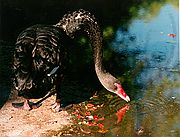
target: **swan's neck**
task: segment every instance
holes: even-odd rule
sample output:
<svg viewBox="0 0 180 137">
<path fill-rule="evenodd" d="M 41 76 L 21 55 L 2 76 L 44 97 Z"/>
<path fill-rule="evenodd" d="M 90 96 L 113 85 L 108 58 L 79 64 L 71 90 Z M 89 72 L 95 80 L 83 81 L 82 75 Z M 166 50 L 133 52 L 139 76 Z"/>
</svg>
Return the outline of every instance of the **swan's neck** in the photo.
<svg viewBox="0 0 180 137">
<path fill-rule="evenodd" d="M 103 64 L 103 57 L 102 40 L 102 36 L 98 25 L 96 24 L 98 23 L 92 23 L 94 24 L 89 24 L 87 28 L 86 30 L 89 36 L 91 43 L 91 45 L 93 49 L 93 53 L 95 66 L 95 70 L 98 78 L 101 83 L 107 90 L 112 91 L 112 87 L 111 82 L 112 84 L 114 80 L 115 82 L 115 78 L 109 73 L 104 69 Z"/>
<path fill-rule="evenodd" d="M 102 36 L 100 30 L 99 31 L 99 26 L 95 23 L 96 24 L 91 24 L 89 28 L 88 26 L 89 30 L 85 30 L 88 32 L 91 43 L 92 48 L 93 50 L 93 54 L 95 66 L 95 70 L 98 77 L 99 79 L 99 75 L 105 74 L 105 72 L 102 61 L 103 57 L 102 42 Z"/>
<path fill-rule="evenodd" d="M 71 14 L 69 14 L 65 15 L 59 23 L 54 26 L 62 28 L 65 31 L 68 36 L 73 37 L 73 36 L 77 30 L 82 29 L 87 32 L 88 35 L 90 39 L 91 44 L 93 51 L 95 67 L 95 70 L 99 79 L 99 75 L 104 74 L 102 73 L 106 73 L 105 72 L 102 65 L 102 60 L 103 56 L 102 49 L 102 37 L 101 32 L 99 26 L 96 21 L 95 17 L 88 12 L 83 10 L 78 10 L 80 11 L 76 11 Z"/>
<path fill-rule="evenodd" d="M 113 83 L 117 81 L 118 80 L 109 73 L 104 70 L 102 60 L 103 56 L 102 47 L 102 35 L 99 26 L 96 21 L 95 17 L 88 12 L 83 10 L 78 10 L 80 11 L 76 11 L 71 14 L 69 14 L 65 15 L 59 23 L 55 25 L 55 26 L 60 28 L 64 30 L 68 36 L 73 37 L 76 31 L 80 29 L 84 30 L 88 35 L 90 39 L 91 44 L 93 51 L 94 58 L 95 68 L 96 73 L 99 80 L 104 87 L 110 91 L 112 91 L 114 87 Z"/>
</svg>

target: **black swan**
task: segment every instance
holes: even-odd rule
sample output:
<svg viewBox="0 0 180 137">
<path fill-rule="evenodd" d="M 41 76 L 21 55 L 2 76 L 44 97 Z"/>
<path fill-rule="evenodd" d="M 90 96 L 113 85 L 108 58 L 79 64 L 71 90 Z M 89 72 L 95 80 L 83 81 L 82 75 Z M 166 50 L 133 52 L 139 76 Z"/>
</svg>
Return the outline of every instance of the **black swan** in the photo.
<svg viewBox="0 0 180 137">
<path fill-rule="evenodd" d="M 61 106 L 60 103 L 61 96 L 60 87 L 63 72 L 64 68 L 64 62 L 66 57 L 66 53 L 63 46 L 62 42 L 64 37 L 69 36 L 73 38 L 76 31 L 81 29 L 87 33 L 91 42 L 94 57 L 95 69 L 98 78 L 102 85 L 109 91 L 113 92 L 126 101 L 130 101 L 129 97 L 123 90 L 119 80 L 114 77 L 103 68 L 102 63 L 102 59 L 103 55 L 102 50 L 102 37 L 99 26 L 96 21 L 95 17 L 88 12 L 82 9 L 71 13 L 67 14 L 55 25 L 37 25 L 30 27 L 25 30 L 19 35 L 17 39 L 13 65 L 14 75 L 14 85 L 16 90 L 18 90 L 18 95 L 22 96 L 26 99 L 23 106 L 24 109 L 32 109 L 29 103 L 29 99 L 33 98 L 33 95 L 35 94 L 41 93 L 42 96 L 45 96 L 51 88 L 55 85 L 56 91 L 56 101 L 52 109 L 55 111 L 59 111 Z"/>
</svg>

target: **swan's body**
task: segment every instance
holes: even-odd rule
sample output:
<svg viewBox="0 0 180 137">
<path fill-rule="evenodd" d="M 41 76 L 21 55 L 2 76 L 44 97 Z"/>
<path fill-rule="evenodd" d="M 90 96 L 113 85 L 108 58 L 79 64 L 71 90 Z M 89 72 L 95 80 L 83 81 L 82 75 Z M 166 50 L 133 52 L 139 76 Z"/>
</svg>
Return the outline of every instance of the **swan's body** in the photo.
<svg viewBox="0 0 180 137">
<path fill-rule="evenodd" d="M 20 34 L 17 39 L 15 52 L 14 57 L 13 68 L 15 76 L 14 80 L 14 84 L 19 96 L 22 96 L 27 99 L 38 98 L 45 96 L 51 89 L 55 84 L 56 90 L 59 91 L 60 82 L 61 78 L 61 73 L 63 73 L 64 62 L 65 58 L 65 53 L 62 41 L 66 35 L 62 29 L 55 27 L 51 25 L 35 25 L 28 28 L 21 33 Z M 60 101 L 60 92 L 57 92 L 57 97 L 56 101 Z M 25 102 L 25 109 L 30 109 L 30 108 Z"/>
<path fill-rule="evenodd" d="M 21 33 L 17 39 L 15 52 L 14 57 L 15 86 L 19 93 L 19 94 L 28 99 L 31 98 L 30 94 L 34 93 L 36 94 L 39 92 L 45 95 L 55 84 L 56 86 L 57 96 L 55 105 L 55 109 L 58 110 L 60 107 L 60 87 L 61 75 L 63 72 L 63 64 L 65 53 L 61 42 L 64 36 L 63 31 L 72 38 L 77 30 L 82 29 L 88 34 L 93 50 L 94 59 L 95 65 L 95 70 L 98 78 L 102 85 L 109 91 L 115 93 L 123 99 L 127 101 L 130 101 L 129 97 L 126 94 L 122 88 L 119 81 L 104 69 L 102 63 L 103 54 L 102 51 L 102 38 L 100 30 L 98 25 L 93 15 L 88 12 L 83 10 L 79 10 L 74 12 L 70 14 L 65 15 L 59 23 L 53 26 L 45 26 L 39 25 L 33 26 L 27 29 Z M 26 100 L 26 106 L 28 102 Z"/>
</svg>

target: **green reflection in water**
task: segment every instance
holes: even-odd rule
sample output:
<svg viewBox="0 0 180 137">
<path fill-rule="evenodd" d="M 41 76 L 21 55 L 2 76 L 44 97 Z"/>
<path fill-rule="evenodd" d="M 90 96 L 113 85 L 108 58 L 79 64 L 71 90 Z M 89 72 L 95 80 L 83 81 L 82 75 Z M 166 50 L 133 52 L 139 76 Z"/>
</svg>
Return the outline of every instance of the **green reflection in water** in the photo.
<svg viewBox="0 0 180 137">
<path fill-rule="evenodd" d="M 178 137 L 180 134 L 179 130 L 180 126 L 179 121 L 180 123 L 180 106 L 179 97 L 180 81 L 178 80 L 171 80 L 167 78 L 163 78 L 161 82 L 158 84 L 150 84 L 148 88 L 144 93 L 144 95 L 143 99 L 139 104 L 139 112 L 137 113 L 142 113 L 143 118 L 141 122 L 141 126 L 139 127 L 144 133 L 148 133 L 153 137 Z M 174 92 L 177 91 L 177 96 L 172 93 Z"/>
<path fill-rule="evenodd" d="M 127 113 L 120 114 L 120 122 L 118 122 L 118 118 L 117 113 L 124 107 L 126 107 L 125 102 L 115 95 L 110 93 L 105 90 L 101 90 L 101 91 L 97 93 L 96 97 L 92 97 L 89 101 L 86 101 L 75 106 L 73 109 L 69 110 L 73 117 L 73 124 L 71 127 L 67 127 L 60 131 L 57 135 L 64 136 L 70 135 L 72 136 L 79 137 L 83 136 L 88 137 L 115 137 L 119 136 L 128 137 L 178 137 L 180 134 L 179 130 L 180 126 L 179 124 L 180 120 L 180 105 L 179 99 L 178 92 L 176 97 L 172 93 L 180 89 L 180 82 L 177 78 L 171 79 L 167 78 L 169 77 L 164 77 L 158 84 L 150 83 L 147 89 L 143 90 L 144 92 L 142 99 L 132 101 L 127 105 L 131 108 L 125 112 Z M 80 119 L 73 115 L 73 111 L 74 112 L 78 110 L 80 112 L 81 116 L 85 117 L 87 112 L 91 112 L 91 116 L 96 116 L 105 118 L 98 122 L 104 126 L 102 131 L 99 127 L 92 127 L 82 123 L 85 121 L 87 122 L 87 118 Z M 92 104 L 97 108 L 92 111 L 89 109 L 87 109 L 87 104 Z M 174 74 L 179 77 L 177 73 Z M 131 77 L 128 78 L 131 79 Z M 104 131 L 104 133 L 101 132 Z"/>
<path fill-rule="evenodd" d="M 103 38 L 106 40 L 112 38 L 113 34 L 114 36 L 114 31 L 112 26 L 110 26 L 106 27 L 103 31 Z"/>
<path fill-rule="evenodd" d="M 173 6 L 177 9 L 179 9 L 179 5 L 178 0 L 164 0 L 158 1 L 155 0 L 151 1 L 148 2 L 146 1 L 142 2 L 142 4 L 138 5 L 135 5 L 131 7 L 129 11 L 130 11 L 131 15 L 136 18 L 148 21 L 152 20 L 152 19 L 158 15 L 162 7 L 168 4 Z"/>
</svg>

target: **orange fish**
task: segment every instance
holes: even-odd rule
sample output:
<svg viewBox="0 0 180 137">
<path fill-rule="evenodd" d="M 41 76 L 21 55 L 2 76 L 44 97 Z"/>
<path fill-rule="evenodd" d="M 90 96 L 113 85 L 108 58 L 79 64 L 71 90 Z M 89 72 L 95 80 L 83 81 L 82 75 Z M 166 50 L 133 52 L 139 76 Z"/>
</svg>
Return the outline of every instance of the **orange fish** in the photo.
<svg viewBox="0 0 180 137">
<path fill-rule="evenodd" d="M 98 130 L 99 133 L 103 133 L 104 134 L 108 132 L 110 130 L 103 129 Z"/>
<path fill-rule="evenodd" d="M 175 34 L 171 33 L 167 35 L 170 37 L 174 37 L 173 38 L 177 35 Z"/>
<path fill-rule="evenodd" d="M 88 121 L 87 125 L 93 127 L 98 127 L 102 129 L 103 127 L 104 129 L 104 125 L 100 123 L 93 123 L 90 121 Z"/>
<path fill-rule="evenodd" d="M 127 105 L 124 106 L 117 111 L 116 113 L 117 119 L 118 117 L 117 123 L 120 123 L 121 122 L 123 117 L 127 111 L 127 109 L 128 111 L 130 107 Z"/>
<path fill-rule="evenodd" d="M 85 117 L 79 114 L 77 116 L 78 119 L 84 119 Z"/>
<path fill-rule="evenodd" d="M 90 108 L 94 107 L 94 105 L 90 103 L 89 104 L 88 102 L 87 107 Z"/>
</svg>

